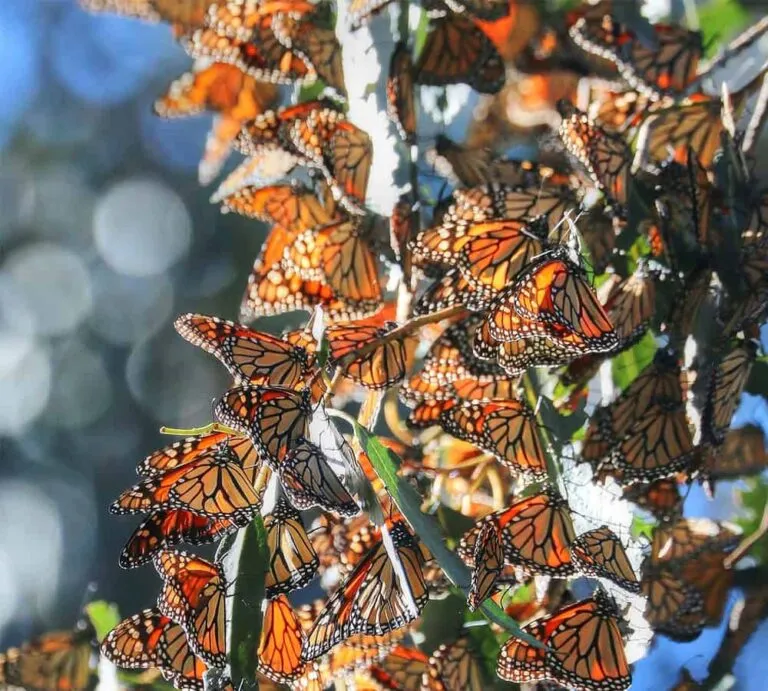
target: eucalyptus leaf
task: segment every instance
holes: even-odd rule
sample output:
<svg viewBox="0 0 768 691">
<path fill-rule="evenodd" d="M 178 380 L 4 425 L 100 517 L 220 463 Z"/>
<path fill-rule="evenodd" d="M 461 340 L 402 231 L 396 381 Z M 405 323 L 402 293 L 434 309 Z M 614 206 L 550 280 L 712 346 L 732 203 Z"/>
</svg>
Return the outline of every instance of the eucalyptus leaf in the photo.
<svg viewBox="0 0 768 691">
<path fill-rule="evenodd" d="M 366 452 L 373 466 L 395 503 L 411 525 L 418 536 L 429 550 L 449 579 L 465 593 L 469 587 L 471 578 L 469 571 L 459 557 L 445 546 L 438 522 L 434 517 L 424 514 L 421 510 L 421 498 L 414 488 L 397 475 L 398 457 L 365 428 L 348 416 L 342 416 L 353 425 L 356 438 L 361 446 Z M 517 622 L 507 615 L 500 607 L 490 600 L 486 600 L 480 608 L 488 619 L 501 626 L 513 635 L 538 648 L 544 647 L 537 639 L 523 632 Z"/>
<path fill-rule="evenodd" d="M 231 675 L 234 688 L 243 689 L 258 689 L 256 677 L 258 659 L 257 652 L 259 647 L 262 625 L 262 603 L 264 599 L 265 580 L 269 555 L 266 532 L 262 517 L 258 514 L 247 527 L 239 531 L 230 550 L 224 555 L 221 562 L 226 581 L 232 591 L 228 597 L 229 619 L 227 638 Z"/>
</svg>

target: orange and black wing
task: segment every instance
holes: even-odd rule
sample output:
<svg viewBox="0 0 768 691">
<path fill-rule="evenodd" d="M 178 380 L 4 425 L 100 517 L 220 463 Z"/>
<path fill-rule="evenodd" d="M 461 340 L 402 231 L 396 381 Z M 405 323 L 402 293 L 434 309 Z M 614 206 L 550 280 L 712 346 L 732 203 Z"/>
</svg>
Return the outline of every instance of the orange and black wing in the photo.
<svg viewBox="0 0 768 691">
<path fill-rule="evenodd" d="M 234 322 L 197 314 L 188 314 L 180 317 L 174 323 L 177 332 L 189 342 L 212 354 L 223 363 L 238 385 L 253 383 L 270 386 L 281 386 L 294 389 L 303 379 L 308 372 L 308 357 L 305 349 L 293 345 L 280 338 L 263 332 L 255 331 Z"/>
<path fill-rule="evenodd" d="M 614 532 L 606 526 L 598 528 L 579 535 L 571 545 L 571 554 L 577 569 L 590 576 L 609 579 L 624 589 L 634 592 L 639 592 L 639 582 L 621 542 Z"/>
<path fill-rule="evenodd" d="M 505 67 L 502 59 L 491 41 L 469 17 L 452 14 L 433 20 L 431 27 L 415 68 L 416 83 L 433 86 L 445 86 L 451 84 L 465 83 L 481 93 L 497 93 L 505 82 Z"/>
<path fill-rule="evenodd" d="M 267 597 L 273 597 L 281 593 L 286 593 L 305 586 L 314 578 L 318 568 L 319 560 L 298 512 L 281 496 L 272 512 L 265 516 L 264 521 L 270 558 L 265 583 L 265 590 Z"/>
<path fill-rule="evenodd" d="M 301 657 L 302 644 L 305 639 L 301 624 L 286 595 L 281 594 L 273 599 L 267 600 L 258 652 L 258 672 L 278 684 L 290 684 L 298 679 L 303 672 L 306 664 Z"/>
<path fill-rule="evenodd" d="M 379 543 L 370 550 L 328 602 L 318 616 L 309 632 L 303 654 L 304 659 L 311 660 L 324 654 L 337 644 L 355 634 L 375 635 L 380 636 L 405 626 L 416 618 L 428 599 L 427 587 L 422 573 L 423 555 L 417 543 L 403 523 L 397 522 L 390 530 L 391 539 L 406 583 L 401 582 L 383 542 Z"/>
<path fill-rule="evenodd" d="M 256 387 L 239 387 L 230 390 L 214 407 L 214 415 L 216 419 L 250 438 L 258 449 L 271 464 L 277 465 L 290 448 L 294 447 L 300 438 L 307 438 L 311 409 L 308 388 L 298 392 L 282 388 Z"/>
<path fill-rule="evenodd" d="M 298 441 L 296 446 L 288 452 L 279 466 L 278 472 L 282 486 L 293 506 L 302 511 L 317 506 L 324 510 L 344 516 L 353 516 L 358 514 L 360 510 L 354 499 L 330 466 L 327 459 L 320 448 L 308 440 Z"/>
<path fill-rule="evenodd" d="M 148 562 L 160 551 L 174 546 L 182 542 L 194 545 L 207 544 L 218 540 L 225 535 L 246 525 L 250 518 L 239 522 L 228 519 L 215 519 L 198 515 L 183 509 L 161 509 L 150 514 L 133 533 L 120 554 L 119 565 L 124 568 L 135 568 Z"/>
</svg>

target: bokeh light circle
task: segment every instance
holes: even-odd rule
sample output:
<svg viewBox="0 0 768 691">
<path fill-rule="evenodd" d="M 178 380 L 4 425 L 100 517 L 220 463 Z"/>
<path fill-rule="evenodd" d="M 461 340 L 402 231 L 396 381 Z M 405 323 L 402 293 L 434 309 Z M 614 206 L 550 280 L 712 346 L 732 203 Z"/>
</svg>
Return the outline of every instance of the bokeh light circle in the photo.
<svg viewBox="0 0 768 691">
<path fill-rule="evenodd" d="M 41 242 L 22 247 L 11 255 L 0 273 L 10 278 L 19 297 L 32 316 L 32 327 L 35 333 L 48 336 L 62 335 L 73 330 L 86 318 L 92 309 L 93 297 L 89 274 L 81 257 L 72 251 L 51 243 Z"/>
<path fill-rule="evenodd" d="M 115 184 L 99 201 L 94 216 L 94 233 L 97 250 L 106 263 L 116 271 L 129 276 L 150 276 L 163 273 L 186 254 L 190 245 L 192 233 L 192 222 L 189 212 L 178 194 L 159 180 L 135 178 Z"/>
<path fill-rule="evenodd" d="M 17 434 L 23 432 L 45 409 L 50 395 L 52 378 L 52 367 L 48 350 L 36 340 L 28 336 L 11 333 L 7 331 L 0 331 L 0 384 L 3 394 L 0 398 L 0 434 Z"/>
</svg>

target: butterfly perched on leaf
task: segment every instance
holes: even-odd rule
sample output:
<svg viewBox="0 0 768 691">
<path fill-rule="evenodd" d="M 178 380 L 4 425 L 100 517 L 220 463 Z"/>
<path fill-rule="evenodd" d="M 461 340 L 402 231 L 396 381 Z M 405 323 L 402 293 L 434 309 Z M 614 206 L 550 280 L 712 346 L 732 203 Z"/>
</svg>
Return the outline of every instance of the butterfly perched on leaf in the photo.
<svg viewBox="0 0 768 691">
<path fill-rule="evenodd" d="M 513 636 L 503 645 L 497 664 L 497 673 L 504 680 L 520 683 L 550 679 L 566 687 L 590 691 L 619 691 L 630 688 L 631 673 L 625 656 L 618 610 L 611 597 L 599 589 L 591 598 L 568 605 L 552 614 L 537 619 L 523 627 L 523 631 L 531 635 L 546 647 L 538 648 Z"/>
<path fill-rule="evenodd" d="M 70 631 L 55 631 L 44 634 L 19 646 L 0 654 L 0 684 L 5 688 L 22 688 L 31 691 L 49 691 L 53 689 L 66 689 L 70 691 L 86 691 L 90 686 L 92 679 L 91 660 L 95 647 L 95 632 L 89 624 Z"/>
</svg>

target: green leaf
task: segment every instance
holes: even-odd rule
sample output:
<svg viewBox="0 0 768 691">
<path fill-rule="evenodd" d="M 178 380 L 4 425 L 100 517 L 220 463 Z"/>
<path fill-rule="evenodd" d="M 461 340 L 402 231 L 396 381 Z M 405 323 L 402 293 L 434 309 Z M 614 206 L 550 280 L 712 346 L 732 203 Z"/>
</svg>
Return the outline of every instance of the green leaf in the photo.
<svg viewBox="0 0 768 691">
<path fill-rule="evenodd" d="M 612 361 L 612 370 L 614 383 L 619 389 L 624 390 L 640 373 L 653 360 L 657 347 L 654 337 L 650 332 L 646 332 L 642 339 L 631 348 L 617 355 Z"/>
<path fill-rule="evenodd" d="M 428 516 L 421 511 L 421 498 L 414 488 L 397 475 L 398 457 L 366 429 L 350 417 L 330 410 L 329 414 L 342 417 L 354 426 L 354 432 L 359 444 L 366 452 L 374 468 L 391 496 L 418 536 L 425 544 L 449 579 L 466 593 L 470 584 L 470 573 L 459 557 L 445 546 L 438 522 L 433 516 Z M 497 605 L 488 599 L 480 607 L 488 619 L 498 624 L 515 636 L 538 648 L 544 647 L 539 641 L 521 630 L 517 622 L 510 617 Z"/>
<path fill-rule="evenodd" d="M 634 515 L 632 521 L 630 528 L 630 533 L 633 538 L 637 539 L 642 537 L 652 541 L 653 533 L 657 525 L 652 521 L 647 520 L 638 515 Z"/>
<path fill-rule="evenodd" d="M 435 514 L 444 534 L 450 539 L 456 542 L 470 529 L 474 526 L 474 521 L 467 516 L 453 509 L 442 504 L 439 504 Z"/>
<path fill-rule="evenodd" d="M 243 689 L 258 689 L 256 675 L 258 660 L 257 653 L 259 645 L 262 625 L 262 606 L 269 553 L 265 527 L 261 516 L 256 516 L 248 526 L 238 532 L 231 549 L 222 557 L 222 566 L 227 582 L 233 589 L 231 601 L 231 619 L 228 632 L 228 641 L 231 675 L 234 688 Z"/>
<path fill-rule="evenodd" d="M 415 36 L 413 46 L 413 60 L 416 61 L 420 54 L 426 41 L 429 23 L 429 17 L 426 10 L 422 9 L 417 27 L 415 32 Z"/>
<path fill-rule="evenodd" d="M 746 27 L 750 19 L 749 14 L 737 0 L 709 0 L 711 1 L 701 5 L 697 8 L 706 57 L 709 57 L 716 53 L 719 46 L 737 32 Z"/>
<path fill-rule="evenodd" d="M 109 603 L 102 600 L 89 603 L 85 608 L 86 613 L 96 632 L 97 641 L 101 642 L 111 630 L 119 624 L 121 619 L 117 605 L 113 603 Z"/>
</svg>

